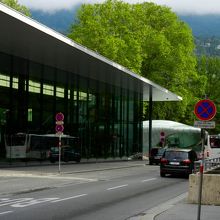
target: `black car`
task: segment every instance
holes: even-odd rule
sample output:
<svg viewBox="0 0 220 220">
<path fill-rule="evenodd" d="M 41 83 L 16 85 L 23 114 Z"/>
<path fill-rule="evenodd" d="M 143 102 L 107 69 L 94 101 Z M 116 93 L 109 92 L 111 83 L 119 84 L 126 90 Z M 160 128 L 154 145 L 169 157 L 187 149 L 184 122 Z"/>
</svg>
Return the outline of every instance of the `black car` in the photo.
<svg viewBox="0 0 220 220">
<path fill-rule="evenodd" d="M 149 160 L 149 164 L 151 165 L 155 164 L 159 164 L 160 162 L 160 160 L 165 150 L 165 148 L 157 147 L 155 147 L 150 150 Z"/>
<path fill-rule="evenodd" d="M 75 161 L 79 163 L 81 161 L 81 157 L 80 153 L 76 152 L 76 150 L 74 148 L 70 147 L 62 147 L 61 150 L 61 160 L 65 162 L 71 161 Z M 59 161 L 59 148 L 57 147 L 51 147 L 49 153 L 49 159 L 51 163 L 53 163 L 57 161 Z"/>
<path fill-rule="evenodd" d="M 165 150 L 161 159 L 160 166 L 160 175 L 161 177 L 165 177 L 166 174 L 178 174 L 182 175 L 187 176 L 192 173 L 194 166 L 194 161 L 198 160 L 197 158 L 197 154 L 194 150 L 190 149 L 171 149 L 169 148 Z"/>
</svg>

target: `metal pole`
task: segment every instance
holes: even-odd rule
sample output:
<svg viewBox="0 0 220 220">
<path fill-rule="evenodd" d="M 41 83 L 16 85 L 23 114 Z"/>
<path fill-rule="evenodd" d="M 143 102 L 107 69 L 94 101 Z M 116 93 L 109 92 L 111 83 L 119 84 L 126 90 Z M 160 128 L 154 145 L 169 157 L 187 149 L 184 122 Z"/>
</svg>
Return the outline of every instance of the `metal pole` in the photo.
<svg viewBox="0 0 220 220">
<path fill-rule="evenodd" d="M 149 89 L 149 155 L 150 157 L 150 153 L 152 146 L 152 104 L 153 106 L 152 97 L 152 86 L 150 86 Z"/>
<path fill-rule="evenodd" d="M 59 135 L 59 173 L 61 173 L 61 135 Z"/>
<path fill-rule="evenodd" d="M 202 150 L 201 148 L 202 154 L 202 160 L 200 162 L 200 169 L 199 182 L 198 197 L 198 205 L 197 220 L 200 220 L 201 213 L 201 209 L 202 193 L 202 188 L 203 178 L 204 162 L 204 137 L 205 139 L 204 134 L 204 129 L 201 128 L 201 132 L 202 144 Z"/>
</svg>

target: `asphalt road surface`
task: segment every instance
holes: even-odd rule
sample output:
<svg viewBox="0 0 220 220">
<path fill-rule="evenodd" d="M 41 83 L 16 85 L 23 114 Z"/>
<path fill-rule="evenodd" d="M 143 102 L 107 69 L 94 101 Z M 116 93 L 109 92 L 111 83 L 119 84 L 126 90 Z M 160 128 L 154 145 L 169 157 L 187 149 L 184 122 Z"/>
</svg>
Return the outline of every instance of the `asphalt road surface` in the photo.
<svg viewBox="0 0 220 220">
<path fill-rule="evenodd" d="M 25 171 L 24 175 L 12 175 L 0 177 L 0 219 L 14 220 L 18 219 L 29 220 L 71 219 L 78 220 L 122 220 L 135 219 L 136 216 L 141 216 L 143 212 L 165 202 L 170 199 L 174 198 L 188 190 L 188 179 L 177 177 L 171 177 L 161 178 L 159 175 L 159 166 L 151 166 L 143 164 L 139 166 L 129 167 L 125 167 L 121 169 L 113 169 L 101 170 L 102 165 L 100 164 L 100 169 L 92 172 L 90 164 L 84 165 L 84 172 L 76 172 L 76 166 L 74 164 L 67 167 L 70 171 L 72 166 L 75 171 L 60 175 L 37 175 L 30 167 L 29 172 Z M 50 167 L 43 167 L 34 169 L 53 169 Z"/>
</svg>

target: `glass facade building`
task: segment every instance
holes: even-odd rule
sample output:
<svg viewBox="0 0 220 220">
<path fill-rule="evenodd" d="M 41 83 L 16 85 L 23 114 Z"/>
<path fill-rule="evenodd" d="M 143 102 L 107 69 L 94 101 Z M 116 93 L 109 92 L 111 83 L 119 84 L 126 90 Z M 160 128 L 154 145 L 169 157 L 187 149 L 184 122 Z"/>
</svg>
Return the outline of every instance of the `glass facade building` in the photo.
<svg viewBox="0 0 220 220">
<path fill-rule="evenodd" d="M 8 54 L 0 53 L 0 94 L 1 140 L 1 150 L 4 154 L 4 147 L 2 142 L 5 134 L 12 134 L 20 132 L 40 134 L 55 133 L 55 116 L 57 112 L 61 112 L 65 115 L 64 124 L 65 129 L 63 133 L 79 137 L 81 141 L 81 152 L 83 157 L 89 158 L 93 157 L 97 158 L 118 157 L 128 156 L 133 152 L 138 152 L 142 150 L 141 139 L 142 141 L 142 124 L 141 120 L 142 104 L 142 95 L 136 92 L 132 92 L 128 90 L 112 86 L 106 83 L 101 84 L 97 81 L 69 72 L 49 66 L 27 60 L 14 56 Z"/>
<path fill-rule="evenodd" d="M 5 156 L 4 136 L 17 133 L 48 134 L 55 133 L 55 114 L 61 111 L 64 115 L 64 133 L 79 137 L 81 145 L 80 150 L 83 158 L 112 158 L 128 156 L 136 152 L 142 152 L 143 146 L 142 117 L 143 101 L 178 101 L 179 97 L 156 84 L 138 75 L 94 52 L 72 41 L 64 36 L 9 8 L 0 3 L 0 26 L 1 30 L 0 41 L 0 135 L 0 153 L 1 157 Z"/>
</svg>

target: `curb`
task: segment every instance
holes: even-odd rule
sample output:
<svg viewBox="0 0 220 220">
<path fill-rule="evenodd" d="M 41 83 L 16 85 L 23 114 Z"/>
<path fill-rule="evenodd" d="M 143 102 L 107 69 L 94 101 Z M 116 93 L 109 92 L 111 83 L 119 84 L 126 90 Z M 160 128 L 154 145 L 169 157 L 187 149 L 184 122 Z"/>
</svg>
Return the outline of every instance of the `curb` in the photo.
<svg viewBox="0 0 220 220">
<path fill-rule="evenodd" d="M 165 212 L 169 209 L 173 207 L 179 202 L 186 198 L 188 194 L 188 192 L 181 194 L 178 196 L 174 198 L 169 200 L 166 202 L 152 208 L 144 212 L 138 214 L 138 215 L 131 217 L 128 219 L 126 220 L 154 220 L 156 216 L 160 215 L 161 213 Z"/>
</svg>

